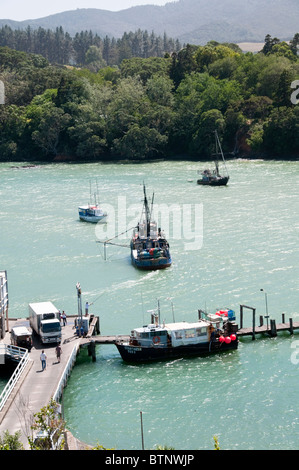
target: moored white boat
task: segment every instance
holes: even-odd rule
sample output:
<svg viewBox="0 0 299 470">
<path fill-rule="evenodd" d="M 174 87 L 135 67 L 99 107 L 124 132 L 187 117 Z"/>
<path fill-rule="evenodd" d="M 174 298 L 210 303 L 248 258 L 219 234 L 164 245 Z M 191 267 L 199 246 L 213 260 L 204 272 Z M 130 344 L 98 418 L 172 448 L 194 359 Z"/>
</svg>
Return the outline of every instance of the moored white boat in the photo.
<svg viewBox="0 0 299 470">
<path fill-rule="evenodd" d="M 81 206 L 78 208 L 80 221 L 81 220 L 93 223 L 101 222 L 103 223 L 107 221 L 107 217 L 109 215 L 101 209 L 98 204 L 93 205 L 89 204 L 87 205 Z"/>
<path fill-rule="evenodd" d="M 96 181 L 97 192 L 94 195 L 94 203 L 89 202 L 88 204 L 84 205 L 78 207 L 79 217 L 79 219 L 86 222 L 97 223 L 99 222 L 104 223 L 107 221 L 108 214 L 99 205 L 97 201 L 98 195 L 98 186 Z M 91 184 L 90 186 L 90 201 L 91 199 Z"/>
</svg>

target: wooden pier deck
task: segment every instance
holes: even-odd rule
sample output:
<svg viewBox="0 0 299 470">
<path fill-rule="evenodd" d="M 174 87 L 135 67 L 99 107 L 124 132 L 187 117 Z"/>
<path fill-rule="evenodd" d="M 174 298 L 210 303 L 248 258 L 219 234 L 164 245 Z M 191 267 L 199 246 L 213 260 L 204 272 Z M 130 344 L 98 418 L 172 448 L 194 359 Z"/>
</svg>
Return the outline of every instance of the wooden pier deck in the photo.
<svg viewBox="0 0 299 470">
<path fill-rule="evenodd" d="M 276 324 L 276 330 L 277 334 L 278 332 L 289 331 L 291 334 L 293 329 L 294 332 L 294 330 L 299 329 L 299 322 L 294 322 L 291 326 L 289 321 L 285 323 L 282 323 Z M 271 329 L 269 325 L 268 328 L 266 324 L 261 326 L 256 326 L 255 329 L 255 334 L 266 334 L 271 335 Z M 237 333 L 239 337 L 250 336 L 254 335 L 253 334 L 253 330 L 252 326 L 247 328 L 243 328 L 239 329 Z"/>
<path fill-rule="evenodd" d="M 240 327 L 237 332 L 239 337 L 248 336 L 252 336 L 252 339 L 255 339 L 255 335 L 260 334 L 268 335 L 270 337 L 276 337 L 278 332 L 289 331 L 290 334 L 294 334 L 294 330 L 299 330 L 299 322 L 294 322 L 293 318 L 289 318 L 288 322 L 285 321 L 285 313 L 282 314 L 282 322 L 277 324 L 275 319 L 270 319 L 269 315 L 263 316 L 259 316 L 259 326 L 256 325 L 256 309 L 254 308 L 243 305 L 240 305 Z M 245 309 L 250 309 L 252 312 L 252 327 L 243 328 L 243 313 Z M 264 326 L 264 319 L 268 320 Z"/>
</svg>

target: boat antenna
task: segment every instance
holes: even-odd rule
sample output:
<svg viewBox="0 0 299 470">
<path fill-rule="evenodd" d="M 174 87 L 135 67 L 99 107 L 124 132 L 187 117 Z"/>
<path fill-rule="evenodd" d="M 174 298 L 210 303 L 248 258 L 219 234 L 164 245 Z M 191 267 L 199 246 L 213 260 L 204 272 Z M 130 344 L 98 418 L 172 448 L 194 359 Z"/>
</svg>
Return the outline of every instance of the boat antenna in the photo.
<svg viewBox="0 0 299 470">
<path fill-rule="evenodd" d="M 150 221 L 152 217 L 153 208 L 154 198 L 154 192 L 153 192 L 151 204 L 150 217 Z"/>
<path fill-rule="evenodd" d="M 175 323 L 174 308 L 173 301 L 172 303 L 172 298 L 170 297 L 168 297 L 167 300 L 170 300 L 171 304 L 172 311 L 173 323 Z"/>
<path fill-rule="evenodd" d="M 157 299 L 158 307 L 158 320 L 160 326 L 160 303 L 159 299 Z"/>
</svg>

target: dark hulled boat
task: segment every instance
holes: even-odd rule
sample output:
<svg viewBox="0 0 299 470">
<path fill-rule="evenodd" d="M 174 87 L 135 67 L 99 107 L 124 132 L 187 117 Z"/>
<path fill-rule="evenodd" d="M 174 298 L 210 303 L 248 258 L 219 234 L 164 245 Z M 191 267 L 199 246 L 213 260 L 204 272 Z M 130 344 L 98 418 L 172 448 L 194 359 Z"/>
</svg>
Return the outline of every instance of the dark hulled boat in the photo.
<svg viewBox="0 0 299 470">
<path fill-rule="evenodd" d="M 209 169 L 204 170 L 201 174 L 201 178 L 197 180 L 197 184 L 201 185 L 218 186 L 226 186 L 229 180 L 229 176 L 226 167 L 225 160 L 221 145 L 219 139 L 217 131 L 215 129 L 215 144 L 216 152 L 212 156 L 214 160 L 215 165 L 215 169 L 212 171 Z M 221 156 L 227 175 L 225 176 L 220 175 L 219 170 L 219 156 Z"/>
<path fill-rule="evenodd" d="M 238 327 L 234 321 L 234 317 L 229 318 L 211 314 L 207 314 L 204 319 L 200 317 L 198 321 L 191 323 L 187 322 L 167 323 L 159 324 L 158 315 L 152 315 L 152 323 L 148 325 L 133 330 L 128 341 L 118 340 L 115 344 L 123 360 L 132 363 L 138 363 L 177 358 L 197 356 L 203 356 L 224 351 L 232 350 L 238 348 L 238 342 L 237 333 Z"/>
<path fill-rule="evenodd" d="M 145 270 L 154 270 L 166 268 L 171 266 L 172 261 L 168 242 L 160 228 L 158 228 L 156 221 L 151 220 L 153 203 L 153 197 L 152 199 L 151 210 L 147 199 L 145 185 L 143 185 L 144 195 L 144 201 L 141 219 L 134 231 L 130 244 L 132 264 L 137 268 Z"/>
</svg>

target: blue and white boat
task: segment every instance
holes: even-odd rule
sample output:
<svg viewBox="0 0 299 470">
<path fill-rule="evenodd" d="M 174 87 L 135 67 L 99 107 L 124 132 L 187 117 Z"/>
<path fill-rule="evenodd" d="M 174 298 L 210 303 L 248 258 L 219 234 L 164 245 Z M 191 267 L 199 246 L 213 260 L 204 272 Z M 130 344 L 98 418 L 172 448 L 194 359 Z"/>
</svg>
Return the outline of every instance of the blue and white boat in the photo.
<svg viewBox="0 0 299 470">
<path fill-rule="evenodd" d="M 98 186 L 97 189 L 97 193 L 94 193 L 94 203 L 89 202 L 88 204 L 80 206 L 78 209 L 79 215 L 79 219 L 86 222 L 95 223 L 102 222 L 100 223 L 105 223 L 107 220 L 108 215 L 107 212 L 102 209 L 99 205 L 97 201 L 98 195 Z M 90 194 L 91 192 L 91 187 L 90 189 Z M 91 193 L 90 195 L 90 200 L 91 198 Z"/>
<path fill-rule="evenodd" d="M 145 270 L 154 270 L 163 269 L 171 266 L 172 260 L 168 242 L 166 239 L 164 234 L 158 226 L 156 221 L 151 220 L 153 201 L 153 197 L 152 199 L 151 210 L 150 210 L 146 194 L 145 184 L 143 185 L 144 197 L 143 209 L 141 219 L 137 226 L 134 230 L 130 245 L 132 264 L 137 268 Z"/>
</svg>

